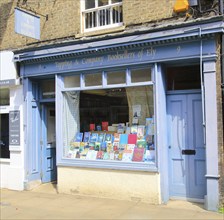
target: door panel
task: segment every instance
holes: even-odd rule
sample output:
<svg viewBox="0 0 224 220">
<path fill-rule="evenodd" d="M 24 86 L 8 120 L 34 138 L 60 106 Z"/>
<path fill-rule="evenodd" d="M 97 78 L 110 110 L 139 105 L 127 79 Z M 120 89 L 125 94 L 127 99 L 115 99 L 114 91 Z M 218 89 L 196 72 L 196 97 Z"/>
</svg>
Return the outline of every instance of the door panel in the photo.
<svg viewBox="0 0 224 220">
<path fill-rule="evenodd" d="M 167 98 L 168 107 L 167 112 L 168 117 L 169 153 L 169 162 L 170 178 L 169 182 L 170 188 L 170 195 L 173 196 L 193 198 L 203 198 L 206 193 L 205 168 L 205 150 L 203 142 L 204 141 L 203 136 L 202 111 L 201 94 L 182 94 L 180 95 L 176 94 L 174 95 L 169 95 Z"/>
</svg>

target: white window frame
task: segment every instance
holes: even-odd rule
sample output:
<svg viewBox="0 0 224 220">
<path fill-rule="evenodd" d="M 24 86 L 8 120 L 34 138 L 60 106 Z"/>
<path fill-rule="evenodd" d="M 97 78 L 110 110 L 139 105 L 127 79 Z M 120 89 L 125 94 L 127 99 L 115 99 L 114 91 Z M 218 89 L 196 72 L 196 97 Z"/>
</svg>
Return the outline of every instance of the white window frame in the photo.
<svg viewBox="0 0 224 220">
<path fill-rule="evenodd" d="M 121 21 L 116 23 L 113 23 L 112 8 L 116 7 L 120 7 L 121 9 L 121 11 L 123 11 L 122 7 L 124 2 L 112 3 L 112 0 L 108 0 L 108 5 L 98 7 L 98 0 L 95 0 L 95 8 L 87 9 L 85 9 L 85 0 L 81 0 L 81 23 L 83 32 L 89 32 L 93 31 L 102 30 L 106 28 L 112 28 L 119 27 L 123 25 L 123 18 L 119 18 L 117 19 Z M 87 13 L 91 13 L 96 12 L 96 27 L 94 27 L 86 28 L 86 20 L 85 16 Z M 100 11 L 106 10 L 105 11 L 109 9 L 110 11 L 110 24 L 106 24 L 106 17 L 105 20 L 105 25 L 99 25 Z"/>
</svg>

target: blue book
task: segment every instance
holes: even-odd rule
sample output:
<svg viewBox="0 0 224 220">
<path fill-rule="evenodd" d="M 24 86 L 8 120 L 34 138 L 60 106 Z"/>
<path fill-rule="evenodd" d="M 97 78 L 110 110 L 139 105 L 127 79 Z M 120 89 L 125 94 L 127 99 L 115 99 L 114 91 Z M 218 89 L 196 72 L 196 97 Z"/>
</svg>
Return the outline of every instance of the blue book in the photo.
<svg viewBox="0 0 224 220">
<path fill-rule="evenodd" d="M 98 133 L 92 133 L 90 136 L 90 142 L 97 142 L 98 138 Z"/>
<path fill-rule="evenodd" d="M 83 142 L 89 142 L 90 140 L 90 138 L 91 132 L 84 132 L 84 135 Z"/>
<path fill-rule="evenodd" d="M 120 142 L 118 143 L 123 144 L 128 144 L 128 134 L 120 134 Z"/>
<path fill-rule="evenodd" d="M 83 133 L 77 132 L 75 139 L 75 142 L 82 142 L 83 137 Z"/>
<path fill-rule="evenodd" d="M 112 134 L 105 134 L 105 138 L 104 141 L 107 142 L 112 142 Z"/>
<path fill-rule="evenodd" d="M 104 141 L 105 133 L 99 133 L 97 142 L 103 142 Z"/>
</svg>

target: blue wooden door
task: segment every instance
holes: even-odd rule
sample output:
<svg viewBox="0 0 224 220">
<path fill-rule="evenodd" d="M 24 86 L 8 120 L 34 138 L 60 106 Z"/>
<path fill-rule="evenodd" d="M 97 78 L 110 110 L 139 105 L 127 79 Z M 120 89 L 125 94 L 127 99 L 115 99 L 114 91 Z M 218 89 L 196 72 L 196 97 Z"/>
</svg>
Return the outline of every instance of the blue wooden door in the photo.
<svg viewBox="0 0 224 220">
<path fill-rule="evenodd" d="M 42 105 L 42 112 L 41 110 L 42 120 L 41 132 L 42 136 L 41 147 L 42 157 L 41 161 L 42 161 L 41 165 L 42 169 L 41 178 L 43 183 L 55 181 L 57 178 L 56 158 L 56 143 L 51 139 L 53 141 L 49 141 L 49 130 L 55 129 L 55 115 L 50 115 L 50 110 L 54 112 L 54 108 L 51 108 L 45 105 Z M 55 134 L 56 133 L 52 134 L 55 135 Z"/>
<path fill-rule="evenodd" d="M 202 107 L 201 94 L 175 94 L 167 96 L 167 115 L 168 119 L 169 143 L 169 185 L 170 197 L 179 197 L 203 199 L 206 192 L 205 167 L 205 150 L 203 142 L 204 141 L 203 134 Z"/>
</svg>

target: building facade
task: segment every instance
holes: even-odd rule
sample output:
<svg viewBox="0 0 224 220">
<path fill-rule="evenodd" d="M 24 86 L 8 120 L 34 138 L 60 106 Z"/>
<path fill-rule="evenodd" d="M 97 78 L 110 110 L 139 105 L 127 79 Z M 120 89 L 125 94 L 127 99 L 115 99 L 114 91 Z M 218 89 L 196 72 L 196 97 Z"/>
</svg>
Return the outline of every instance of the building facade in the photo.
<svg viewBox="0 0 224 220">
<path fill-rule="evenodd" d="M 24 177 L 21 181 L 24 189 L 29 189 L 38 184 L 57 180 L 58 192 L 82 195 L 91 195 L 101 197 L 112 197 L 118 199 L 140 201 L 156 204 L 165 203 L 170 199 L 187 199 L 193 201 L 204 202 L 206 209 L 216 211 L 223 203 L 223 135 L 222 112 L 222 67 L 223 1 L 212 4 L 208 1 L 162 1 L 158 4 L 153 1 L 104 0 L 82 1 L 18 1 L 16 6 L 12 1 L 6 1 L 0 5 L 8 25 L 4 25 L 1 40 L 1 50 L 14 50 L 14 62 L 18 65 L 19 73 L 23 87 L 23 116 L 20 120 L 25 134 L 20 139 L 23 144 L 21 151 L 24 156 L 22 168 Z M 41 34 L 40 41 L 12 33 L 13 17 L 9 15 L 14 12 L 15 6 L 18 10 L 39 13 Z"/>
</svg>

